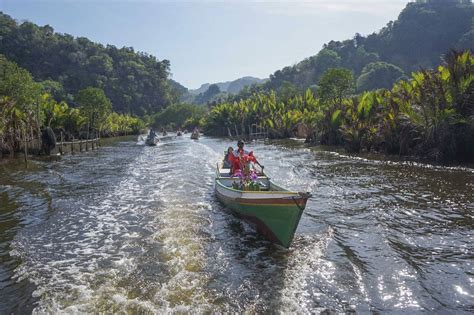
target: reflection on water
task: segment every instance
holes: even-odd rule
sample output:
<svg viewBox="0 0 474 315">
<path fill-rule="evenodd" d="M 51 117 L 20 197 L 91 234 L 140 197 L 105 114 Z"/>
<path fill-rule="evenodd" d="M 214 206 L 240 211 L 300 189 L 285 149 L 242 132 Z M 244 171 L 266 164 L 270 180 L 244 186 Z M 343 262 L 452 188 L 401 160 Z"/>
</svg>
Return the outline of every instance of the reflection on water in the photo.
<svg viewBox="0 0 474 315">
<path fill-rule="evenodd" d="M 473 226 L 474 192 L 474 172 L 467 168 L 444 168 L 412 163 L 402 163 L 347 156 L 326 148 L 307 148 L 302 143 L 293 141 L 255 142 L 250 145 L 275 181 L 291 189 L 314 193 L 302 217 L 292 248 L 286 250 L 270 244 L 255 233 L 252 228 L 233 217 L 215 198 L 213 192 L 213 176 L 222 151 L 231 143 L 221 139 L 202 138 L 198 141 L 172 136 L 161 139 L 157 147 L 146 147 L 135 141 L 118 141 L 107 144 L 98 150 L 51 161 L 34 161 L 26 171 L 21 162 L 0 160 L 0 313 L 66 312 L 259 312 L 306 313 L 324 311 L 352 311 L 468 313 L 474 311 Z"/>
</svg>

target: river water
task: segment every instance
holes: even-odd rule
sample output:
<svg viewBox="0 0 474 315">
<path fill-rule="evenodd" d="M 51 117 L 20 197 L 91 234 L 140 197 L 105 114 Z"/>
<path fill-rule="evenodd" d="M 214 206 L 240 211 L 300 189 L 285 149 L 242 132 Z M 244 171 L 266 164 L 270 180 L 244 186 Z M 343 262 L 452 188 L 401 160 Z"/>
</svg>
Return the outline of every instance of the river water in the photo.
<svg viewBox="0 0 474 315">
<path fill-rule="evenodd" d="M 0 314 L 58 312 L 201 313 L 205 312 L 298 313 L 369 311 L 396 313 L 410 312 L 465 313 L 474 312 L 474 170 L 467 168 L 447 168 L 408 163 L 391 162 L 348 156 L 326 148 L 308 148 L 298 141 L 254 142 L 249 145 L 274 181 L 290 189 L 313 193 L 300 222 L 292 247 L 288 250 L 270 244 L 246 224 L 239 221 L 218 202 L 213 193 L 215 166 L 230 143 L 224 139 L 202 138 L 196 142 L 186 137 L 164 137 L 157 147 L 146 147 L 134 140 L 120 140 L 106 144 L 97 151 L 65 156 L 53 161 L 38 160 L 30 163 L 27 170 L 20 161 L 0 161 Z"/>
</svg>

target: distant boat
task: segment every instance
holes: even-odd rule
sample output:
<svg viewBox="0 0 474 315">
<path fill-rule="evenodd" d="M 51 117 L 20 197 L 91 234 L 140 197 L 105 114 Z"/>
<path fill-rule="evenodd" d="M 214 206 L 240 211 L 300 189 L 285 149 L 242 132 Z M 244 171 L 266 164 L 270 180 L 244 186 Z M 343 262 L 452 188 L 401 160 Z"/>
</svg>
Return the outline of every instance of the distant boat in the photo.
<svg viewBox="0 0 474 315">
<path fill-rule="evenodd" d="M 149 134 L 146 139 L 145 142 L 146 145 L 149 146 L 156 146 L 159 141 L 160 140 L 156 137 L 157 136 L 153 134 Z"/>
<path fill-rule="evenodd" d="M 177 134 L 177 136 L 182 136 L 182 132 L 180 131 L 178 131 Z"/>
<path fill-rule="evenodd" d="M 255 191 L 241 190 L 233 188 L 235 182 L 239 182 L 239 178 L 229 176 L 230 169 L 219 169 L 218 167 L 215 180 L 215 192 L 219 200 L 237 215 L 256 227 L 257 231 L 271 241 L 287 248 L 291 245 L 296 230 L 303 212 L 306 206 L 307 200 L 311 197 L 311 193 L 294 192 L 286 190 L 275 184 L 265 175 L 258 176 L 257 182 L 260 190 Z"/>
<path fill-rule="evenodd" d="M 199 132 L 194 132 L 192 133 L 190 138 L 195 140 L 199 139 Z"/>
</svg>

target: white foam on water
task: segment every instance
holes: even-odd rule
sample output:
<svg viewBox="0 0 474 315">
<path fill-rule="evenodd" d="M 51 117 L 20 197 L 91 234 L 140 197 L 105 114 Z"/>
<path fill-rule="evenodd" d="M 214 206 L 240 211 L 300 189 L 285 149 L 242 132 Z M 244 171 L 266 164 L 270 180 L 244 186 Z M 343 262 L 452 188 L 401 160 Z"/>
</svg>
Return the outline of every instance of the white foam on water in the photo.
<svg viewBox="0 0 474 315">
<path fill-rule="evenodd" d="M 166 264 L 168 272 L 168 278 L 154 294 L 153 300 L 156 305 L 162 305 L 167 312 L 185 313 L 190 312 L 212 312 L 212 299 L 206 292 L 205 288 L 210 277 L 204 270 L 207 252 L 205 246 L 209 236 L 212 222 L 209 217 L 211 206 L 208 202 L 203 201 L 212 188 L 213 178 L 212 159 L 217 159 L 217 154 L 207 146 L 196 142 L 193 146 L 188 146 L 182 154 L 182 159 L 177 159 L 176 163 L 171 162 L 171 168 L 184 167 L 185 163 L 196 163 L 203 166 L 201 172 L 197 174 L 184 172 L 176 173 L 173 177 L 174 184 L 166 183 L 161 187 L 159 197 L 164 206 L 160 218 L 160 227 L 151 237 L 152 241 L 162 244 L 162 256 Z"/>
<path fill-rule="evenodd" d="M 84 200 L 85 204 L 78 209 L 59 209 L 50 219 L 40 226 L 18 236 L 13 245 L 12 255 L 20 257 L 23 262 L 15 271 L 16 280 L 27 278 L 37 286 L 34 296 L 40 298 L 39 303 L 33 313 L 52 313 L 63 312 L 70 313 L 95 312 L 102 300 L 111 298 L 120 289 L 117 284 L 121 279 L 136 268 L 135 258 L 142 250 L 136 241 L 140 234 L 130 229 L 138 227 L 140 212 L 140 203 L 135 204 L 136 199 L 149 200 L 149 196 L 142 185 L 143 169 L 149 170 L 154 168 L 148 155 L 144 154 L 137 157 L 134 163 L 130 165 L 122 181 L 103 196 L 96 205 L 89 204 L 95 202 Z M 146 175 L 153 176 L 153 171 Z"/>
<path fill-rule="evenodd" d="M 325 295 L 335 293 L 331 292 L 335 278 L 335 266 L 330 262 L 325 259 L 327 247 L 332 238 L 332 230 L 329 228 L 324 235 L 320 235 L 318 239 L 308 237 L 300 237 L 299 242 L 304 242 L 304 247 L 299 247 L 297 243 L 293 245 L 296 249 L 291 250 L 288 256 L 288 260 L 287 265 L 283 272 L 284 277 L 281 293 L 281 299 L 277 301 L 276 307 L 283 313 L 290 313 L 305 314 L 314 312 L 317 309 L 314 304 L 315 301 L 320 299 L 318 295 Z M 319 283 L 318 291 L 313 291 L 310 283 L 316 281 Z M 327 309 L 327 304 L 319 310 Z"/>
<path fill-rule="evenodd" d="M 87 313 L 124 311 L 161 313 L 166 312 L 212 312 L 214 297 L 205 289 L 210 277 L 205 268 L 207 256 L 206 245 L 211 235 L 212 221 L 209 216 L 212 207 L 207 200 L 212 193 L 214 166 L 221 156 L 203 143 L 186 147 L 166 143 L 161 144 L 169 147 L 161 152 L 158 147 L 145 148 L 125 173 L 122 180 L 95 205 L 88 203 L 73 213 L 59 209 L 50 222 L 46 222 L 41 228 L 18 238 L 15 245 L 15 255 L 20 256 L 24 262 L 16 271 L 16 278 L 28 278 L 38 286 L 35 295 L 40 301 L 34 313 Z M 155 246 L 159 248 L 158 253 L 152 255 L 154 261 L 144 266 L 139 265 Z M 142 278 L 147 272 L 141 268 L 160 268 L 155 279 Z M 199 173 L 188 173 L 189 163 L 199 163 L 203 167 Z M 166 159 L 160 157 L 160 153 L 171 153 Z M 35 247 L 43 247 L 42 251 L 35 253 Z M 136 274 L 139 282 L 132 283 Z M 140 233 L 143 228 L 147 233 Z"/>
<path fill-rule="evenodd" d="M 314 151 L 306 149 L 288 149 L 273 145 L 263 147 L 260 142 L 252 143 L 257 156 L 278 184 L 294 190 L 314 190 L 316 197 L 309 202 L 293 244 L 289 250 L 277 249 L 256 234 L 254 229 L 234 218 L 215 202 L 213 191 L 216 163 L 221 162 L 225 141 L 211 141 L 204 137 L 198 142 L 176 137 L 159 143 L 157 147 L 136 148 L 138 157 L 98 200 L 88 200 L 89 196 L 77 202 L 80 206 L 56 210 L 47 222 L 20 233 L 13 245 L 13 253 L 24 261 L 16 271 L 16 279 L 28 279 L 38 285 L 34 295 L 40 299 L 35 313 L 252 313 L 315 313 L 327 310 L 337 312 L 351 311 L 368 312 L 372 310 L 403 311 L 423 311 L 432 300 L 424 296 L 417 271 L 396 254 L 387 242 L 384 230 L 363 232 L 358 224 L 350 224 L 351 220 L 363 220 L 380 214 L 369 201 L 361 219 L 350 211 L 359 200 L 347 198 L 352 192 L 347 187 L 364 184 L 365 176 L 353 184 L 349 175 L 338 181 L 331 179 L 336 175 L 324 168 L 333 165 L 332 159 L 316 159 Z M 467 302 L 471 295 L 468 282 L 458 281 L 452 290 Z M 366 186 L 362 197 L 370 196 L 374 187 Z M 377 249 L 376 253 L 358 243 L 363 241 Z M 336 162 L 346 164 L 348 160 L 340 155 Z M 330 183 L 318 191 L 319 181 Z M 400 194 L 409 200 L 411 191 Z M 319 215 L 316 211 L 323 210 L 329 216 Z M 466 247 L 458 251 L 466 254 L 470 249 Z M 422 198 L 437 200 L 429 195 Z M 317 173 L 319 165 L 324 173 Z M 411 239 L 403 242 L 416 244 Z M 430 243 L 435 236 L 429 235 Z"/>
<path fill-rule="evenodd" d="M 365 162 L 370 164 L 381 165 L 406 166 L 429 169 L 437 171 L 456 171 L 474 173 L 474 168 L 461 166 L 443 166 L 437 165 L 421 162 L 403 160 L 399 161 L 387 160 L 380 160 L 364 158 L 364 157 L 345 154 L 333 151 L 322 151 L 322 152 L 346 159 Z"/>
</svg>

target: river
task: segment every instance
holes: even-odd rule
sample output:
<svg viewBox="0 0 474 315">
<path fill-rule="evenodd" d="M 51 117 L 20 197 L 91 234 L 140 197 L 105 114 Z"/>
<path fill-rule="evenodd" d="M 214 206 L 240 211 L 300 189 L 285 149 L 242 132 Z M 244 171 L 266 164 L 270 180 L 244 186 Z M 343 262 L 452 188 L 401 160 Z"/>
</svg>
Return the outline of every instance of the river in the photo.
<svg viewBox="0 0 474 315">
<path fill-rule="evenodd" d="M 309 148 L 299 141 L 259 141 L 248 144 L 271 177 L 283 186 L 298 191 L 311 191 L 313 195 L 301 219 L 292 247 L 288 250 L 272 245 L 255 233 L 251 226 L 239 221 L 216 200 L 213 191 L 215 169 L 230 141 L 206 137 L 194 142 L 187 136 L 163 138 L 157 147 L 144 147 L 134 139 L 123 139 L 107 143 L 96 151 L 66 156 L 52 161 L 38 160 L 30 162 L 28 169 L 18 160 L 0 160 L 0 314 L 15 313 L 73 312 L 186 313 L 233 312 L 266 313 L 270 312 L 315 313 L 320 311 L 411 313 L 425 312 L 450 313 L 474 313 L 474 170 L 467 168 L 446 168 L 413 163 L 391 162 L 350 156 L 327 148 Z"/>
</svg>

